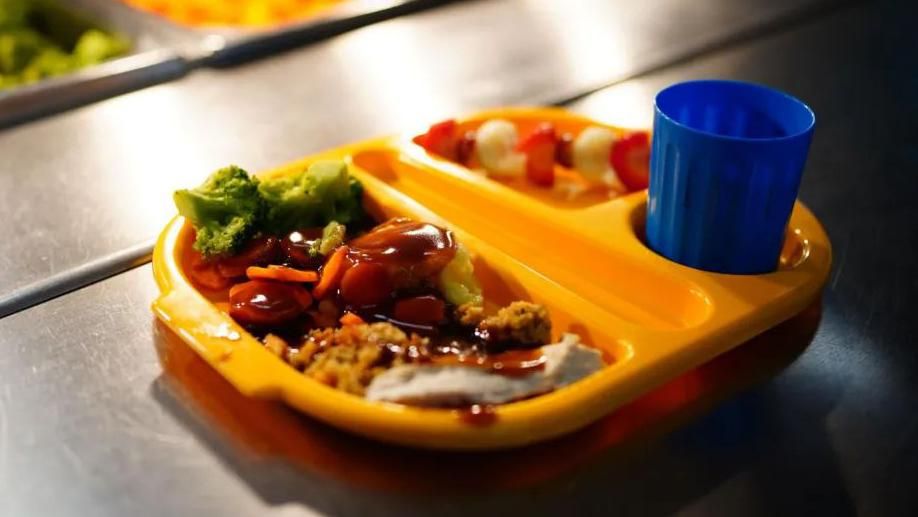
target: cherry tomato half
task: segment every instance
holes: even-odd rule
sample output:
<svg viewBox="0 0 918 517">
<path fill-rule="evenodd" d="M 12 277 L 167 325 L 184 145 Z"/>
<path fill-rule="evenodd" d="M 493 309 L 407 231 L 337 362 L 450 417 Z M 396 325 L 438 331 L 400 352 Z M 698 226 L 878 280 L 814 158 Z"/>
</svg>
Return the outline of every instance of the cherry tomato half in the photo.
<svg viewBox="0 0 918 517">
<path fill-rule="evenodd" d="M 636 132 L 628 135 L 614 143 L 610 155 L 610 163 L 621 181 L 632 191 L 646 189 L 649 184 L 650 135 L 646 132 Z"/>
</svg>

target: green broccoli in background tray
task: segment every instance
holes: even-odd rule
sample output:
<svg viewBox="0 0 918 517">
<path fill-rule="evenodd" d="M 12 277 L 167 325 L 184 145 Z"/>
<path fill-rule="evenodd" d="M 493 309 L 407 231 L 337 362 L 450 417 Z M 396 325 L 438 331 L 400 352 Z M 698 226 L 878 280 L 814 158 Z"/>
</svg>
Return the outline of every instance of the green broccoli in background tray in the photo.
<svg viewBox="0 0 918 517">
<path fill-rule="evenodd" d="M 72 57 L 76 64 L 81 67 L 99 63 L 126 53 L 129 49 L 128 43 L 124 40 L 96 29 L 90 29 L 82 34 L 74 47 Z"/>
<path fill-rule="evenodd" d="M 0 30 L 18 27 L 25 25 L 27 16 L 31 6 L 29 0 L 0 0 Z"/>
<path fill-rule="evenodd" d="M 361 184 L 349 175 L 346 164 L 339 161 L 321 161 L 313 164 L 299 173 L 261 180 L 234 166 L 223 168 L 213 174 L 198 188 L 178 191 L 173 195 L 178 212 L 192 222 L 197 232 L 194 248 L 207 257 L 228 255 L 238 251 L 248 238 L 260 233 L 279 234 L 307 227 L 325 226 L 317 253 L 326 254 L 343 240 L 344 224 L 359 220 L 363 216 Z"/>
<path fill-rule="evenodd" d="M 4 76 L 17 74 L 25 69 L 46 50 L 55 48 L 42 36 L 34 30 L 18 28 L 0 29 L 0 73 Z"/>
<path fill-rule="evenodd" d="M 74 34 L 71 38 L 79 34 L 75 42 L 71 39 L 69 43 L 58 41 L 55 34 L 45 34 L 31 24 L 46 14 L 43 10 L 45 4 L 26 0 L 0 0 L 0 89 L 31 83 L 50 77 L 66 74 L 81 68 L 99 63 L 126 53 L 129 49 L 128 41 L 92 28 Z M 57 15 L 56 21 L 67 20 Z"/>
</svg>

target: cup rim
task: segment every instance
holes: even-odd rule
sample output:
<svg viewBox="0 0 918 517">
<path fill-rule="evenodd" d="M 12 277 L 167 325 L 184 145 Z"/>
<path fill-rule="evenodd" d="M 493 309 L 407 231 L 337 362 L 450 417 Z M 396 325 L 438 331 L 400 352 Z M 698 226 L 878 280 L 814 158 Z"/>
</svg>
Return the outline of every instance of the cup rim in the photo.
<svg viewBox="0 0 918 517">
<path fill-rule="evenodd" d="M 763 85 L 746 81 L 715 79 L 700 79 L 674 83 L 658 91 L 654 98 L 654 106 L 655 112 L 677 127 L 696 134 L 711 138 L 735 142 L 778 142 L 797 138 L 813 131 L 816 117 L 814 111 L 805 103 L 799 99 L 783 91 Z M 659 105 L 660 96 L 673 89 L 690 85 L 703 84 L 716 84 L 761 90 L 771 95 L 782 97 L 803 110 L 809 119 L 804 128 L 799 131 L 779 137 L 743 137 L 720 134 L 695 128 L 685 124 L 669 116 Z"/>
</svg>

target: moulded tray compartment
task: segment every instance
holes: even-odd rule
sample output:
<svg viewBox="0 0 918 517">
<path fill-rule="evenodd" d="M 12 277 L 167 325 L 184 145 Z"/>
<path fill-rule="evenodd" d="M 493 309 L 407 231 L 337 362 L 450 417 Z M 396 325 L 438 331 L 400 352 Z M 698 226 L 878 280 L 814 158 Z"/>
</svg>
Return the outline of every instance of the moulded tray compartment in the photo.
<svg viewBox="0 0 918 517">
<path fill-rule="evenodd" d="M 586 236 L 571 228 L 575 221 L 563 214 L 544 214 L 522 207 L 499 190 L 506 188 L 499 185 L 494 192 L 482 193 L 492 189 L 491 180 L 477 175 L 466 178 L 436 172 L 408 161 L 395 150 L 372 149 L 355 153 L 349 158 L 355 169 L 366 172 L 403 192 L 421 199 L 434 210 L 458 226 L 471 229 L 484 240 L 496 243 L 513 256 L 525 256 L 527 265 L 552 277 L 635 325 L 661 329 L 675 329 L 691 327 L 705 320 L 709 313 L 708 303 L 700 289 L 688 281 L 657 271 L 613 248 L 597 253 L 597 246 Z M 665 294 L 668 303 L 661 304 L 659 297 Z M 655 286 L 654 290 L 645 289 L 647 285 Z M 584 276 L 584 267 L 591 272 Z"/>
<path fill-rule="evenodd" d="M 485 449 L 521 445 L 559 435 L 583 426 L 639 394 L 642 389 L 611 389 L 623 379 L 637 376 L 634 388 L 644 385 L 642 370 L 628 367 L 635 357 L 630 343 L 615 334 L 619 321 L 583 298 L 439 216 L 415 200 L 371 177 L 357 172 L 365 187 L 365 206 L 378 220 L 401 215 L 450 227 L 473 254 L 475 268 L 487 301 L 500 304 L 520 299 L 542 303 L 551 311 L 554 336 L 565 331 L 578 332 L 584 341 L 601 350 L 609 364 L 601 373 L 561 390 L 535 398 L 496 407 L 496 422 L 487 426 L 469 425 L 456 410 L 418 408 L 394 404 L 374 403 L 336 390 L 304 376 L 271 354 L 261 344 L 220 309 L 221 300 L 195 290 L 182 269 L 183 257 L 191 243 L 191 228 L 178 216 L 163 231 L 154 252 L 154 273 L 162 294 L 154 303 L 154 312 L 220 373 L 246 395 L 281 400 L 328 423 L 381 440 L 423 447 L 461 449 Z M 307 162 L 300 162 L 267 174 L 282 174 L 302 168 Z"/>
</svg>

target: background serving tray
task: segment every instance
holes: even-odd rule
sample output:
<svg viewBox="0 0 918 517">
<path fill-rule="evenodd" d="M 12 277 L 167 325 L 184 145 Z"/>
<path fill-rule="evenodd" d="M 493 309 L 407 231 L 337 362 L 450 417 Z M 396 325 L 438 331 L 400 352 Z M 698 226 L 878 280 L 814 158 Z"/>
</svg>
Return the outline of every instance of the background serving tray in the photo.
<svg viewBox="0 0 918 517">
<path fill-rule="evenodd" d="M 131 51 L 124 56 L 65 75 L 44 80 L 31 85 L 0 91 L 0 129 L 155 84 L 175 79 L 200 66 L 226 66 L 329 37 L 363 26 L 444 3 L 451 0 L 347 0 L 302 19 L 267 28 L 223 27 L 193 27 L 176 24 L 168 19 L 130 6 L 118 0 L 46 0 L 45 4 L 57 10 L 69 12 L 82 23 L 117 33 L 131 43 Z"/>
</svg>

